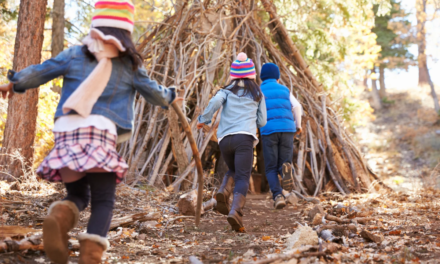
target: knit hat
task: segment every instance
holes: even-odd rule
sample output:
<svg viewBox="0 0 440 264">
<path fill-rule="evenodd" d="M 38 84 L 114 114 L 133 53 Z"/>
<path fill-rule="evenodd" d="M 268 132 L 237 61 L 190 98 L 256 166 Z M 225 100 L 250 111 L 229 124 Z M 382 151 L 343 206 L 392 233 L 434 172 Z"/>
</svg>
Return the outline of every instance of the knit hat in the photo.
<svg viewBox="0 0 440 264">
<path fill-rule="evenodd" d="M 231 66 L 230 77 L 231 80 L 236 79 L 244 78 L 251 79 L 255 79 L 256 75 L 255 66 L 252 60 L 248 58 L 246 54 L 242 52 L 238 54 L 237 59 L 237 60 L 233 62 Z"/>
<path fill-rule="evenodd" d="M 128 31 L 132 34 L 134 27 L 134 6 L 130 0 L 106 0 L 102 1 L 97 1 L 95 5 L 95 11 L 93 15 L 92 22 L 92 27 L 110 27 L 123 29 Z"/>
<path fill-rule="evenodd" d="M 279 68 L 276 64 L 272 63 L 268 63 L 264 64 L 261 70 L 260 76 L 261 80 L 274 79 L 276 80 L 280 79 L 280 72 Z"/>
</svg>

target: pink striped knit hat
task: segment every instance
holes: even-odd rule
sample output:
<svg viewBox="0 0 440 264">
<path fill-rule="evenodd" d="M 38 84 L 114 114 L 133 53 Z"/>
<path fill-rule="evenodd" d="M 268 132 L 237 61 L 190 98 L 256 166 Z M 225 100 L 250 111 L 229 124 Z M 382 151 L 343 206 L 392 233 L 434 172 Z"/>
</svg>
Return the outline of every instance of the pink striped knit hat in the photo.
<svg viewBox="0 0 440 264">
<path fill-rule="evenodd" d="M 248 58 L 246 54 L 242 52 L 238 54 L 237 59 L 232 63 L 230 73 L 230 80 L 243 78 L 252 79 L 256 79 L 256 73 L 255 66 L 252 60 Z"/>
</svg>

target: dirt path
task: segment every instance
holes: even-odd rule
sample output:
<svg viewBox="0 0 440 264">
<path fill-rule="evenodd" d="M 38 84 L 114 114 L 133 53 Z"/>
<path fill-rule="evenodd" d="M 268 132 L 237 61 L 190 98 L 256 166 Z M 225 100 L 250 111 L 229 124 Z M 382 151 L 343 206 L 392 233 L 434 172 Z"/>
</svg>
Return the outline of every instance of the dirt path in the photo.
<svg viewBox="0 0 440 264">
<path fill-rule="evenodd" d="M 163 223 L 153 222 L 148 222 L 124 228 L 121 236 L 111 240 L 111 247 L 107 255 L 107 263 L 125 262 L 148 263 L 169 262 L 167 263 L 186 261 L 192 254 L 207 263 L 217 263 L 234 259 L 251 249 L 256 255 L 279 252 L 283 249 L 284 241 L 280 238 L 293 232 L 298 222 L 304 222 L 306 204 L 290 205 L 283 210 L 274 210 L 272 200 L 266 195 L 249 195 L 244 212 L 244 220 L 247 232 L 239 235 L 231 230 L 225 216 L 213 211 L 205 213 L 199 228 L 195 228 L 192 219 L 185 219 L 171 224 L 165 228 L 168 218 L 174 218 L 172 211 L 165 203 L 161 205 L 163 210 L 132 195 L 123 195 L 119 194 L 114 217 L 119 216 L 122 211 L 124 215 L 140 212 L 144 208 L 157 209 L 163 213 Z M 26 254 L 0 254 L 0 263 L 49 263 L 47 258 L 40 252 L 30 252 Z M 13 218 L 5 224 L 14 225 L 32 226 L 37 229 L 41 229 L 41 223 L 45 210 L 37 210 L 38 217 L 32 217 L 38 219 L 36 223 L 32 224 L 32 220 L 12 212 L 8 212 Z M 61 198 L 61 195 L 54 195 L 49 198 L 32 198 L 36 203 L 46 206 L 56 199 Z M 78 226 L 71 234 L 74 235 L 84 230 L 89 212 L 82 213 L 81 220 Z M 13 195 L 6 195 L 7 199 L 21 200 L 26 198 L 17 193 Z M 76 252 L 72 252 L 71 263 L 77 263 Z M 117 231 L 111 231 L 109 237 L 114 237 Z M 266 241 L 261 241 L 264 236 Z"/>
<path fill-rule="evenodd" d="M 416 88 L 408 91 L 396 90 L 388 90 L 387 99 L 384 104 L 384 108 L 374 113 L 374 119 L 367 118 L 364 126 L 356 128 L 355 136 L 371 168 L 384 179 L 386 183 L 396 190 L 412 190 L 424 187 L 440 186 L 437 173 L 431 173 L 440 160 L 440 126 L 439 117 L 432 107 L 432 99 L 425 93 Z"/>
</svg>

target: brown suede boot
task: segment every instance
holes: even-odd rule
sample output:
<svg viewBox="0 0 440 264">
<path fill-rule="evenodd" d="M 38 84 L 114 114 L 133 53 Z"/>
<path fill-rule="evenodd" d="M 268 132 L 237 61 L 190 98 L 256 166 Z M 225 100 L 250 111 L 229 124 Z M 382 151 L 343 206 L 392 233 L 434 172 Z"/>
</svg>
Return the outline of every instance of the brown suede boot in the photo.
<svg viewBox="0 0 440 264">
<path fill-rule="evenodd" d="M 78 239 L 80 243 L 80 253 L 79 260 L 78 264 L 97 264 L 101 263 L 103 255 L 109 246 L 109 243 L 107 239 L 98 235 L 84 233 L 80 235 L 79 234 Z"/>
<path fill-rule="evenodd" d="M 51 261 L 58 264 L 64 264 L 68 262 L 69 251 L 68 248 L 68 232 L 75 227 L 78 221 L 79 215 L 78 209 L 74 203 L 70 201 L 59 201 L 52 204 L 49 209 L 48 214 L 43 223 L 43 241 L 46 254 Z"/>
<path fill-rule="evenodd" d="M 222 184 L 219 189 L 216 195 L 217 204 L 216 208 L 220 213 L 224 215 L 228 215 L 230 208 L 229 199 L 232 192 L 233 186 L 234 181 L 233 176 L 228 173 L 224 176 Z"/>
<path fill-rule="evenodd" d="M 246 201 L 246 197 L 239 193 L 235 193 L 233 199 L 231 211 L 230 211 L 228 216 L 227 219 L 233 230 L 237 232 L 245 232 L 243 223 L 242 219 L 243 215 L 243 209 Z"/>
</svg>

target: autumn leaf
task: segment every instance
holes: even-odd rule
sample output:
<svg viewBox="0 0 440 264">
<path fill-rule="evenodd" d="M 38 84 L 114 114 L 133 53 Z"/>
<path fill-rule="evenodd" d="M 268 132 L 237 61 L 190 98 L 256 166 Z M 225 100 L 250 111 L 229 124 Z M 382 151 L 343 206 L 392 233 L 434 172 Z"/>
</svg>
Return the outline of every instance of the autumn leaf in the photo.
<svg viewBox="0 0 440 264">
<path fill-rule="evenodd" d="M 272 238 L 269 236 L 263 236 L 262 239 L 263 241 L 267 241 L 268 240 Z"/>
<path fill-rule="evenodd" d="M 390 230 L 389 235 L 400 235 L 401 234 L 401 230 L 392 230 L 394 231 L 391 231 Z"/>
</svg>

